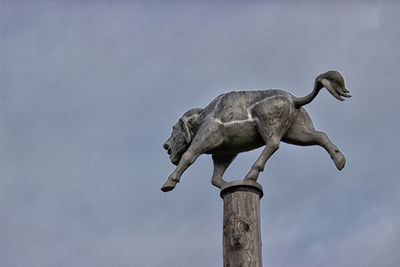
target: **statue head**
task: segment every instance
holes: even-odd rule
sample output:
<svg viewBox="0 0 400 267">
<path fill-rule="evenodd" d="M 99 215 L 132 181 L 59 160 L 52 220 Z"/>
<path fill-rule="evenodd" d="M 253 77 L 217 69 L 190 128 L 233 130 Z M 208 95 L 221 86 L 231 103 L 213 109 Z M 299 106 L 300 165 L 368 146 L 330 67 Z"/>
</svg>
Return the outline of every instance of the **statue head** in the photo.
<svg viewBox="0 0 400 267">
<path fill-rule="evenodd" d="M 183 115 L 173 127 L 171 135 L 163 145 L 163 147 L 167 152 L 170 156 L 170 161 L 177 166 L 183 154 L 188 148 L 200 124 L 200 114 L 203 109 L 197 108 L 192 108 L 183 114 Z"/>
</svg>

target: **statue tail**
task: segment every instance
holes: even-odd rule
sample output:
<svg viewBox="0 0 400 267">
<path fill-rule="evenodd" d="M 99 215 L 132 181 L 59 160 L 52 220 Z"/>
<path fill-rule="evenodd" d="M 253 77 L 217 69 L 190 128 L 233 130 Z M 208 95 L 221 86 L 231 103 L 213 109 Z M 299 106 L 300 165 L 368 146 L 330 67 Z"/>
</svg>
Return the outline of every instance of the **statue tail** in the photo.
<svg viewBox="0 0 400 267">
<path fill-rule="evenodd" d="M 340 101 L 344 101 L 346 97 L 347 98 L 351 97 L 347 88 L 346 88 L 343 75 L 340 72 L 332 70 L 319 75 L 315 80 L 314 87 L 313 91 L 309 94 L 303 97 L 297 98 L 295 96 L 293 100 L 296 108 L 299 108 L 309 103 L 317 96 L 319 92 L 322 88 L 326 88 L 330 94 Z"/>
</svg>

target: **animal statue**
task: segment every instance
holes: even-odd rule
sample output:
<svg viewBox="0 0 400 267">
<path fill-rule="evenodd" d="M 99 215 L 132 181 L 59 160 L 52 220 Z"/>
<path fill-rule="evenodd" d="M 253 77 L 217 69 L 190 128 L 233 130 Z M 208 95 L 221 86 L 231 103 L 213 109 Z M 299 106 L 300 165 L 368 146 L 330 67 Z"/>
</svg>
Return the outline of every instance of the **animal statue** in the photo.
<svg viewBox="0 0 400 267">
<path fill-rule="evenodd" d="M 252 166 L 244 179 L 256 181 L 263 170 L 267 161 L 279 147 L 281 141 L 291 144 L 302 146 L 319 145 L 327 151 L 339 171 L 345 167 L 346 158 L 336 145 L 332 143 L 326 133 L 315 130 L 311 119 L 303 106 L 309 103 L 315 98 L 322 88 L 326 88 L 331 95 L 341 101 L 351 96 L 341 73 L 337 71 L 331 70 L 316 77 L 312 92 L 303 97 L 296 97 L 284 90 L 239 91 L 229 92 L 218 96 L 205 108 L 193 108 L 184 113 L 172 129 L 172 134 L 162 146 L 170 156 L 170 160 L 176 167 L 162 187 L 162 191 L 167 192 L 173 190 L 184 172 L 201 154 L 212 154 L 214 169 L 211 181 L 214 186 L 221 188 L 226 182 L 222 177 L 228 167 L 239 153 L 265 146 L 261 154 Z"/>
</svg>

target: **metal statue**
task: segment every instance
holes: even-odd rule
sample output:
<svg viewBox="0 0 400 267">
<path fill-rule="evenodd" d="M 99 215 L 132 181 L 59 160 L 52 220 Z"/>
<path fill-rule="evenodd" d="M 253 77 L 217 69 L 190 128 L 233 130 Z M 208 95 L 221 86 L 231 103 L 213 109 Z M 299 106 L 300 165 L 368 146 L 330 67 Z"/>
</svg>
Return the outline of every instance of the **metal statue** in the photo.
<svg viewBox="0 0 400 267">
<path fill-rule="evenodd" d="M 187 111 L 183 115 L 173 127 L 172 134 L 163 146 L 170 156 L 171 163 L 177 166 L 160 190 L 167 192 L 173 190 L 184 172 L 201 154 L 211 154 L 214 165 L 214 171 L 212 177 L 212 184 L 220 189 L 226 182 L 222 177 L 227 168 L 239 153 L 265 146 L 261 154 L 246 175 L 245 179 L 256 181 L 259 175 L 264 169 L 266 162 L 279 147 L 281 141 L 292 144 L 303 146 L 318 145 L 324 148 L 329 154 L 337 169 L 342 170 L 345 165 L 346 159 L 342 152 L 332 142 L 325 132 L 315 131 L 311 118 L 303 107 L 314 99 L 322 88 L 326 88 L 331 95 L 341 101 L 351 96 L 345 86 L 344 78 L 339 71 L 329 71 L 318 76 L 315 80 L 314 88 L 311 93 L 303 97 L 296 97 L 284 90 L 238 91 L 223 94 L 214 99 L 206 108 L 194 108 Z"/>
</svg>

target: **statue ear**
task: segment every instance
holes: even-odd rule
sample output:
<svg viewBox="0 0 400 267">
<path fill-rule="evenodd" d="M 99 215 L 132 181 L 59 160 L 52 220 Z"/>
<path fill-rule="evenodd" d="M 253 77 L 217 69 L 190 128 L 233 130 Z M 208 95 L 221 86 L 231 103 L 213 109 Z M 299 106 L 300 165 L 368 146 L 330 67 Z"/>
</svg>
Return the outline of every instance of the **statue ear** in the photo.
<svg viewBox="0 0 400 267">
<path fill-rule="evenodd" d="M 189 120 L 186 118 L 181 118 L 180 121 L 181 121 L 182 127 L 185 133 L 186 141 L 188 143 L 190 143 L 192 138 L 192 136 L 189 126 Z"/>
</svg>

